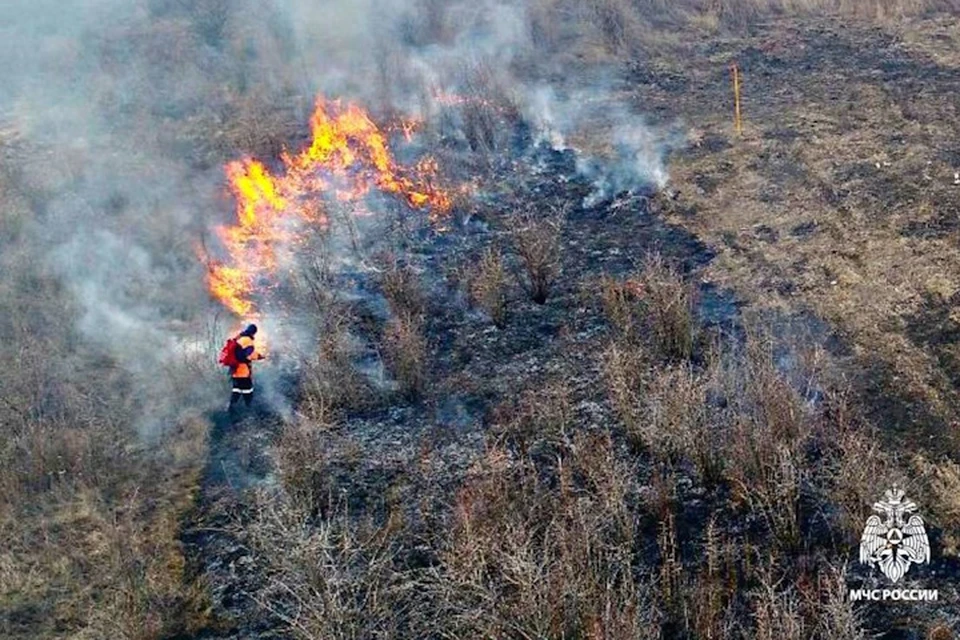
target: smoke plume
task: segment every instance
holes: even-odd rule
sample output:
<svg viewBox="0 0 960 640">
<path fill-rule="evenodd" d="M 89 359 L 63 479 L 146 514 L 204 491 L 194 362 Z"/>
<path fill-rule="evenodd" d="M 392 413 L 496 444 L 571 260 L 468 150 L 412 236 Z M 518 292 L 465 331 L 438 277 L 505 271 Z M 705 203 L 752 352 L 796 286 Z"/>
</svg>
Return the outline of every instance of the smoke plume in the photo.
<svg viewBox="0 0 960 640">
<path fill-rule="evenodd" d="M 211 230 L 230 221 L 232 208 L 222 169 L 228 161 L 252 155 L 272 164 L 284 148 L 295 149 L 306 139 L 306 124 L 316 94 L 362 103 L 376 116 L 414 118 L 422 122 L 423 143 L 471 154 L 522 154 L 513 145 L 511 127 L 521 120 L 533 128 L 540 143 L 577 150 L 580 170 L 596 184 L 589 205 L 622 191 L 662 186 L 665 181 L 664 154 L 669 141 L 648 126 L 614 88 L 615 82 L 547 62 L 544 11 L 528 2 L 410 0 L 252 1 L 242 0 L 6 0 L 0 22 L 0 85 L 0 121 L 33 144 L 34 152 L 17 166 L 23 188 L 31 193 L 34 215 L 27 234 L 19 238 L 47 271 L 57 276 L 76 305 L 67 319 L 80 337 L 115 360 L 128 374 L 142 406 L 141 431 L 154 432 L 185 406 L 204 406 L 220 397 L 212 358 L 218 341 L 233 321 L 206 293 L 204 255 L 218 256 Z M 299 348 L 310 343 L 309 325 L 283 330 Z M 577 27 L 562 23 L 556 30 L 561 35 Z"/>
</svg>

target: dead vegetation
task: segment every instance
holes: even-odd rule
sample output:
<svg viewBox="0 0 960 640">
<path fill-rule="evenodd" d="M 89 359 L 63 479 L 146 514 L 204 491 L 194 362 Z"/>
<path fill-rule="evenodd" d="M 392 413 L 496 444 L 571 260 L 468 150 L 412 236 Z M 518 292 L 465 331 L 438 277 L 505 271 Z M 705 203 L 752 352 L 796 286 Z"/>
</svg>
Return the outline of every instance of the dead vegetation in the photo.
<svg viewBox="0 0 960 640">
<path fill-rule="evenodd" d="M 280 619 L 290 636 L 301 638 L 539 637 L 594 638 L 865 638 L 889 622 L 884 613 L 853 608 L 843 596 L 855 569 L 849 565 L 869 505 L 894 481 L 908 488 L 949 554 L 958 547 L 960 473 L 940 448 L 917 445 L 905 464 L 881 434 L 888 425 L 867 420 L 870 398 L 811 369 L 800 386 L 779 367 L 770 336 L 752 333 L 745 344 L 709 350 L 693 313 L 696 296 L 687 276 L 654 255 L 628 278 L 604 277 L 597 293 L 611 333 L 577 348 L 595 357 L 598 374 L 589 389 L 560 375 L 513 384 L 489 419 L 482 451 L 455 483 L 439 486 L 425 446 L 423 466 L 406 464 L 390 487 L 364 485 L 363 464 L 381 465 L 375 454 L 341 433 L 347 415 L 369 408 L 376 393 L 356 370 L 351 331 L 358 320 L 327 297 L 322 264 L 308 285 L 324 327 L 316 351 L 305 358 L 297 399 L 297 421 L 285 427 L 273 449 L 279 487 L 250 499 L 256 515 L 239 531 L 267 578 L 255 596 L 265 613 Z M 0 335 L 15 364 L 0 372 L 0 636 L 15 638 L 61 637 L 158 638 L 194 633 L 209 623 L 208 594 L 188 577 L 177 536 L 198 480 L 207 428 L 201 420 L 188 421 L 147 451 L 135 437 L 136 399 L 105 353 L 91 358 L 87 344 L 70 331 L 74 313 L 63 290 L 38 272 L 20 246 L 2 247 Z M 870 281 L 894 282 L 890 271 L 869 266 L 876 247 L 907 247 L 883 258 L 891 265 L 911 264 L 921 255 L 951 255 L 946 244 L 901 243 L 893 236 L 848 235 L 874 209 L 858 203 L 851 217 L 836 218 L 832 169 L 813 151 L 768 139 L 757 112 L 749 114 L 758 134 L 738 149 L 728 141 L 726 101 L 693 96 L 690 101 L 722 105 L 698 122 L 710 130 L 698 150 L 717 144 L 727 165 L 698 156 L 681 162 L 675 175 L 702 215 L 681 221 L 727 249 L 712 273 L 748 292 L 777 273 L 801 268 L 800 291 L 833 321 L 855 327 L 862 348 L 880 347 L 890 335 L 883 321 L 900 299 Z M 835 12 L 882 20 L 951 6 L 943 1 L 817 1 L 627 2 L 596 0 L 575 11 L 612 55 L 625 56 L 666 38 L 650 15 L 712 31 L 751 24 L 760 17 Z M 536 210 L 510 229 L 510 252 L 484 254 L 469 285 L 472 299 L 502 331 L 526 319 L 507 322 L 507 267 L 517 258 L 519 281 L 530 300 L 542 306 L 560 289 L 563 212 Z M 426 314 L 430 303 L 415 270 L 393 263 L 379 283 L 391 313 L 380 334 L 384 357 L 408 397 L 428 395 L 433 374 Z M 218 104 L 227 115 L 198 114 L 170 139 L 198 138 L 201 161 L 219 161 L 226 150 L 273 154 L 294 134 L 277 101 L 233 85 Z M 813 201 L 738 207 L 761 172 L 750 157 L 771 152 L 817 167 Z M 904 338 L 888 354 L 921 398 L 949 408 L 951 396 L 929 391 L 930 358 Z M 466 113 L 469 146 L 479 152 L 500 149 L 501 107 L 475 102 Z M 562 2 L 541 2 L 536 43 L 559 49 L 569 35 Z M 3 185 L 3 229 L 26 233 L 29 198 Z M 784 238 L 796 227 L 824 230 L 806 249 L 798 239 L 779 252 L 751 236 L 762 223 Z M 217 1 L 200 8 L 195 35 L 209 43 L 230 37 Z M 916 289 L 929 289 L 952 310 L 954 286 L 925 268 L 908 274 Z M 955 620 L 934 612 L 912 622 L 929 638 L 950 639 Z M 468 85 L 479 93 L 494 91 L 489 71 L 479 67 Z M 189 11 L 186 3 L 159 3 L 154 13 Z M 828 117 L 810 115 L 817 137 L 829 129 Z M 884 116 L 868 124 L 880 131 L 897 119 Z M 829 283 L 860 291 L 848 299 Z M 232 126 L 208 136 L 223 116 Z M 188 38 L 186 32 L 171 30 L 163 37 Z M 776 43 L 749 40 L 765 51 Z M 583 417 L 598 406 L 601 419 Z"/>
<path fill-rule="evenodd" d="M 206 624 L 207 594 L 190 577 L 178 539 L 182 517 L 191 509 L 204 457 L 207 422 L 195 413 L 185 414 L 167 430 L 137 429 L 140 410 L 150 406 L 151 397 L 132 398 L 130 377 L 102 346 L 88 343 L 74 326 L 79 310 L 65 289 L 30 252 L 38 219 L 38 196 L 9 163 L 21 156 L 12 153 L 0 171 L 0 223 L 13 231 L 0 248 L 0 337 L 9 350 L 10 360 L 0 373 L 0 530 L 0 635 L 6 638 L 99 637 L 142 639 L 189 633 Z M 165 371 L 152 378 L 158 387 L 181 390 L 184 378 L 195 380 L 192 358 L 171 359 Z M 18 227 L 16 220 L 33 221 Z"/>
<path fill-rule="evenodd" d="M 488 315 L 496 327 L 503 328 L 507 318 L 508 293 L 507 289 L 508 283 L 507 270 L 499 250 L 489 247 L 483 254 L 470 280 L 470 294 L 473 301 Z"/>
<path fill-rule="evenodd" d="M 376 459 L 347 435 L 305 423 L 290 428 L 278 444 L 283 493 L 261 497 L 255 521 L 239 532 L 255 549 L 269 579 L 255 597 L 265 610 L 279 617 L 294 637 L 442 637 L 777 638 L 870 638 L 879 624 L 846 598 L 849 581 L 863 578 L 847 563 L 862 531 L 865 510 L 877 497 L 877 487 L 898 483 L 923 504 L 929 525 L 948 530 L 956 517 L 953 468 L 917 458 L 908 466 L 884 452 L 860 405 L 819 356 L 796 358 L 800 371 L 782 369 L 775 338 L 754 325 L 743 342 L 724 342 L 680 360 L 651 353 L 657 332 L 636 298 L 616 295 L 621 283 L 609 279 L 593 293 L 609 327 L 607 350 L 596 354 L 614 419 L 587 427 L 581 422 L 582 391 L 562 377 L 541 380 L 511 395 L 491 410 L 483 448 L 458 480 L 450 506 L 425 514 L 423 505 L 438 505 L 448 490 L 434 483 L 429 447 L 373 495 L 351 480 Z M 669 301 L 686 281 L 652 255 L 630 279 L 663 286 L 664 273 L 671 273 Z M 933 614 L 915 623 L 942 634 L 942 620 Z M 791 349 L 810 350 L 809 344 L 790 344 Z"/>
<path fill-rule="evenodd" d="M 682 361 L 690 358 L 697 336 L 697 329 L 694 317 L 695 289 L 674 268 L 666 264 L 662 257 L 652 253 L 646 259 L 641 269 L 634 275 L 619 281 L 606 276 L 600 282 L 602 306 L 608 318 L 621 337 L 629 344 L 644 338 L 649 352 L 666 360 Z"/>
<path fill-rule="evenodd" d="M 423 391 L 427 378 L 428 343 L 424 333 L 423 322 L 419 316 L 404 315 L 392 319 L 386 326 L 384 337 L 384 347 L 385 357 L 404 393 L 411 397 L 416 397 Z"/>
<path fill-rule="evenodd" d="M 510 220 L 509 230 L 512 247 L 520 261 L 520 269 L 518 279 L 532 301 L 538 304 L 545 304 L 560 270 L 559 245 L 565 214 L 563 206 L 553 206 L 549 211 L 542 211 L 539 206 L 534 205 L 527 211 Z"/>
<path fill-rule="evenodd" d="M 409 266 L 402 266 L 395 263 L 382 272 L 381 281 L 384 294 L 393 316 L 384 329 L 383 344 L 384 356 L 399 384 L 402 392 L 410 397 L 417 397 L 426 385 L 428 346 L 424 328 L 426 308 L 425 300 L 416 275 Z"/>
</svg>

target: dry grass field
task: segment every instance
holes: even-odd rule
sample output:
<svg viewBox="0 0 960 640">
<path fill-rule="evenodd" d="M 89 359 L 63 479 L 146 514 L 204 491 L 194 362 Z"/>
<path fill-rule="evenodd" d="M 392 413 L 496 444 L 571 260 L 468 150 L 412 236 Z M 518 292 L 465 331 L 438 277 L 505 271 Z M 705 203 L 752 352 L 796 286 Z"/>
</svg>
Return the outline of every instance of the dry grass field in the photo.
<svg viewBox="0 0 960 640">
<path fill-rule="evenodd" d="M 756 25 L 750 34 L 683 49 L 683 69 L 660 62 L 683 91 L 660 88 L 654 78 L 638 92 L 638 102 L 662 104 L 664 116 L 679 114 L 691 126 L 688 148 L 677 153 L 672 164 L 672 187 L 681 193 L 665 207 L 669 218 L 696 233 L 719 252 L 707 276 L 731 285 L 762 308 L 808 308 L 844 334 L 851 348 L 851 366 L 877 403 L 878 418 L 899 440 L 933 439 L 948 452 L 956 453 L 957 367 L 958 278 L 960 273 L 957 221 L 960 187 L 955 149 L 957 130 L 953 94 L 959 78 L 949 43 L 959 35 L 953 18 L 943 18 L 898 20 L 883 27 L 838 18 L 774 19 Z M 727 64 L 738 61 L 744 77 L 745 131 L 740 138 L 732 126 L 732 90 Z"/>
<path fill-rule="evenodd" d="M 512 151 L 509 140 L 522 115 L 496 73 L 480 64 L 464 72 L 470 94 L 451 121 L 425 127 L 425 139 L 463 189 L 442 232 L 395 206 L 376 227 L 378 248 L 336 273 L 323 236 L 289 280 L 293 309 L 319 330 L 278 387 L 281 396 L 229 421 L 201 348 L 207 300 L 196 249 L 230 206 L 222 192 L 221 165 L 248 153 L 271 162 L 306 138 L 305 61 L 283 39 L 295 25 L 273 25 L 278 42 L 265 46 L 224 0 L 144 0 L 132 22 L 112 26 L 92 41 L 56 41 L 65 53 L 91 51 L 91 68 L 111 79 L 95 93 L 97 112 L 119 130 L 129 148 L 53 147 L 26 134 L 31 113 L 0 114 L 0 336 L 8 366 L 0 367 L 0 638 L 329 640 L 486 638 L 581 640 L 955 638 L 960 624 L 960 138 L 956 96 L 960 87 L 960 9 L 951 0 L 534 0 L 522 4 L 531 43 L 510 72 L 571 90 L 601 78 L 666 148 L 666 186 L 658 192 L 618 193 L 592 204 L 593 188 L 569 150 Z M 149 322 L 194 329 L 193 349 L 138 378 L 115 345 L 90 336 L 82 298 L 59 262 L 61 219 L 76 208 L 78 224 L 108 228 L 148 249 L 151 279 L 126 278 L 126 262 L 107 278 L 150 309 Z M 896 482 L 919 504 L 934 552 L 931 564 L 911 568 L 906 586 L 941 589 L 939 603 L 850 603 L 846 590 L 886 585 L 877 571 L 857 564 L 857 546 L 871 505 Z M 169 178 L 172 163 L 189 175 L 192 220 L 167 202 L 99 192 L 90 166 L 125 152 L 138 189 Z M 458 43 L 456 25 L 438 0 L 412 1 L 403 41 L 419 53 Z M 378 115 L 391 114 L 391 49 L 376 50 Z M 742 72 L 744 131 L 734 131 L 730 66 Z M 583 149 L 610 154 L 598 125 L 570 136 Z M 131 59 L 148 71 L 149 84 L 125 84 Z M 145 420 L 158 403 L 173 406 L 159 427 Z"/>
</svg>

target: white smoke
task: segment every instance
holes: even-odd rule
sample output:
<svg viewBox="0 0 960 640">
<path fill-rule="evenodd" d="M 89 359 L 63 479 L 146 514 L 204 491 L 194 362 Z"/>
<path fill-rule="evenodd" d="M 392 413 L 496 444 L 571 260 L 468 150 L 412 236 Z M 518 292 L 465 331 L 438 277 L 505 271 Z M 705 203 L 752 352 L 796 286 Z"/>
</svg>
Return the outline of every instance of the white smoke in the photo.
<svg viewBox="0 0 960 640">
<path fill-rule="evenodd" d="M 627 190 L 662 186 L 666 180 L 664 157 L 670 141 L 644 121 L 607 79 L 598 82 L 596 70 L 578 73 L 551 63 L 536 50 L 528 2 L 487 0 L 333 0 L 321 3 L 296 0 L 266 2 L 211 0 L 5 0 L 0 21 L 0 115 L 44 151 L 21 168 L 27 182 L 35 188 L 38 212 L 31 232 L 34 252 L 55 270 L 80 307 L 75 327 L 86 339 L 108 351 L 157 404 L 149 410 L 148 431 L 164 421 L 165 409 L 179 410 L 185 382 L 164 380 L 170 363 L 196 357 L 198 340 L 220 309 L 204 292 L 204 267 L 197 248 L 211 244 L 211 228 L 228 221 L 232 207 L 225 195 L 222 163 L 244 153 L 275 155 L 283 144 L 297 146 L 315 93 L 362 102 L 376 113 L 402 113 L 427 119 L 427 135 L 481 139 L 477 152 L 513 153 L 505 143 L 513 114 L 521 114 L 547 145 L 577 150 L 579 168 L 596 186 L 591 203 Z M 480 134 L 470 134 L 440 100 L 446 94 L 491 104 L 498 121 L 482 123 Z M 303 345 L 309 322 L 292 342 Z"/>
</svg>

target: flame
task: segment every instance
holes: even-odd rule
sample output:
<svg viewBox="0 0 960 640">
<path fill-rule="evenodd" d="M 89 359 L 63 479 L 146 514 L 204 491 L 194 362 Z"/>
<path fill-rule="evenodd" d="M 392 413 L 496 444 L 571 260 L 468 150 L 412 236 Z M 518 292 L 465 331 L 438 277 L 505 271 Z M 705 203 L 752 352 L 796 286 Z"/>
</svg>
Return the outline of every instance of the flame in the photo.
<svg viewBox="0 0 960 640">
<path fill-rule="evenodd" d="M 477 96 L 469 96 L 435 89 L 431 93 L 431 97 L 434 103 L 442 107 L 455 109 L 470 106 L 479 107 L 491 110 L 501 115 L 508 115 L 510 110 L 505 104 L 499 103 Z"/>
<path fill-rule="evenodd" d="M 211 264 L 207 284 L 212 295 L 238 316 L 257 317 L 252 295 L 273 282 L 281 259 L 277 252 L 294 248 L 307 228 L 325 228 L 328 222 L 323 203 L 324 196 L 355 205 L 355 213 L 362 214 L 362 199 L 373 189 L 401 198 L 412 208 L 428 210 L 433 221 L 451 209 L 450 196 L 435 184 L 439 166 L 433 158 L 422 158 L 411 170 L 399 166 L 390 150 L 387 136 L 361 107 L 319 97 L 310 120 L 311 142 L 296 154 L 282 153 L 280 159 L 282 167 L 274 173 L 261 161 L 249 157 L 229 163 L 225 169 L 230 191 L 236 202 L 236 220 L 234 224 L 218 228 L 216 232 L 227 253 L 227 260 Z M 407 140 L 411 139 L 418 125 L 413 121 L 401 121 L 397 126 Z"/>
</svg>

